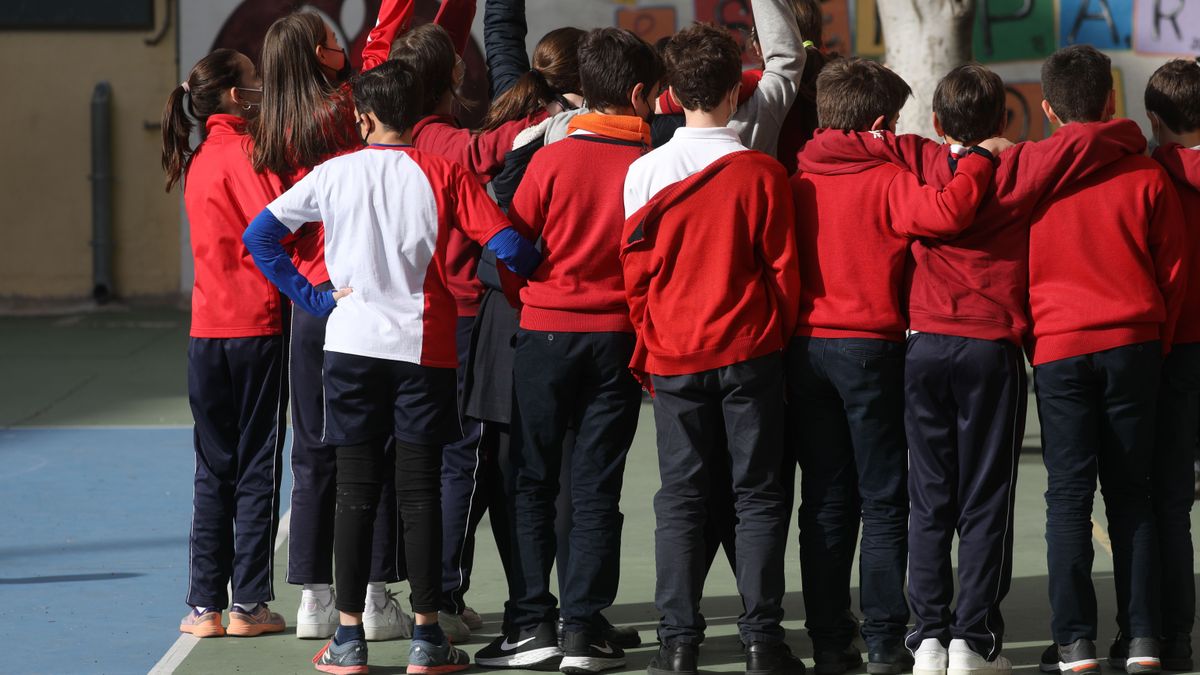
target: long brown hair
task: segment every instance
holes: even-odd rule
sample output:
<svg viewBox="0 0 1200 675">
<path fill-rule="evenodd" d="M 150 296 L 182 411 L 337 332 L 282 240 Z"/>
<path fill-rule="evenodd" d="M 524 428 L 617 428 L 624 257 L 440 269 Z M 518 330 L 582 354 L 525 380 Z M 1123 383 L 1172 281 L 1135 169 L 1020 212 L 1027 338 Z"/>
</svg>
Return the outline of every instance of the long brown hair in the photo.
<svg viewBox="0 0 1200 675">
<path fill-rule="evenodd" d="M 460 105 L 468 106 L 469 102 L 460 97 L 454 86 L 454 71 L 459 60 L 452 40 L 444 28 L 436 24 L 429 23 L 414 27 L 394 42 L 389 55 L 389 60 L 397 60 L 407 65 L 417 74 L 418 80 L 422 83 L 423 97 L 420 109 L 423 116 L 432 115 L 448 90 Z"/>
<path fill-rule="evenodd" d="M 534 50 L 531 70 L 523 75 L 507 90 L 493 101 L 481 129 L 485 131 L 493 130 L 505 123 L 532 115 L 549 103 L 568 93 L 581 94 L 579 72 L 578 47 L 586 31 L 572 27 L 564 27 L 549 32 L 539 41 Z"/>
<path fill-rule="evenodd" d="M 316 57 L 315 48 L 324 43 L 326 36 L 324 21 L 315 13 L 302 11 L 277 19 L 268 30 L 263 43 L 261 72 L 263 83 L 262 111 L 252 129 L 254 138 L 253 163 L 256 171 L 269 171 L 285 177 L 300 168 L 312 167 L 334 154 L 358 143 L 353 127 L 352 114 L 348 114 L 350 103 L 343 92 L 327 79 Z"/>
<path fill-rule="evenodd" d="M 194 153 L 190 137 L 194 127 L 193 118 L 203 127 L 211 115 L 222 112 L 223 94 L 239 84 L 239 52 L 231 49 L 217 49 L 200 60 L 191 70 L 184 82 L 173 89 L 163 110 L 161 127 L 163 139 L 161 161 L 166 177 L 166 191 L 170 191 L 183 177 Z"/>
</svg>

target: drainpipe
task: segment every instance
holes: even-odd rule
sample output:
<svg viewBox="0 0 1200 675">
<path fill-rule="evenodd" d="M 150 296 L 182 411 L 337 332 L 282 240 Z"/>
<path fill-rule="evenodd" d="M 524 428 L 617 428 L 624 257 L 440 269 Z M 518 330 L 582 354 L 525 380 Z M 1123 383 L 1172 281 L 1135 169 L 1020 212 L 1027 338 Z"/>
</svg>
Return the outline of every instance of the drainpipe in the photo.
<svg viewBox="0 0 1200 675">
<path fill-rule="evenodd" d="M 104 304 L 112 298 L 112 252 L 113 246 L 112 233 L 113 195 L 112 152 L 111 87 L 108 82 L 100 82 L 95 85 L 91 101 L 91 165 L 92 201 L 93 299 L 100 304 Z"/>
</svg>

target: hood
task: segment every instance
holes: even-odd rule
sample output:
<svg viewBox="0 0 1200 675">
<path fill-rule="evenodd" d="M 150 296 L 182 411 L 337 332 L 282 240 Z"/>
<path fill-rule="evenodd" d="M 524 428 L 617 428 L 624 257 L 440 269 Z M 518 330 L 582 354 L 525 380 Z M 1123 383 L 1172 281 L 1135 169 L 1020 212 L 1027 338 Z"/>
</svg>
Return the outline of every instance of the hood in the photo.
<svg viewBox="0 0 1200 675">
<path fill-rule="evenodd" d="M 896 136 L 888 131 L 876 131 L 862 132 L 837 129 L 818 129 L 798 156 L 798 168 L 801 172 L 825 175 L 843 175 L 859 173 L 884 164 L 904 165 L 905 163 L 896 148 Z"/>
<path fill-rule="evenodd" d="M 1184 147 L 1178 144 L 1170 144 L 1165 146 L 1161 146 L 1154 152 L 1153 158 L 1160 163 L 1172 178 L 1179 183 L 1188 185 L 1200 192 L 1200 151 Z"/>
<path fill-rule="evenodd" d="M 769 156 L 749 149 L 728 154 L 711 163 L 707 167 L 683 180 L 661 190 L 645 205 L 637 212 L 630 217 L 629 221 L 638 223 L 625 237 L 622 249 L 638 245 L 646 239 L 648 231 L 654 230 L 662 215 L 674 206 L 686 201 L 689 196 L 708 183 L 709 179 L 724 170 L 731 169 L 735 171 L 745 163 L 760 162 Z"/>
<path fill-rule="evenodd" d="M 414 124 L 412 128 L 412 136 L 414 141 L 426 127 L 436 124 L 445 124 L 457 128 L 458 124 L 456 120 L 453 116 L 445 115 L 430 115 L 421 119 Z"/>
<path fill-rule="evenodd" d="M 568 134 L 577 130 L 590 132 L 610 139 L 633 142 L 640 142 L 647 147 L 651 145 L 650 127 L 644 120 L 636 116 L 620 115 L 609 115 L 589 112 L 573 117 L 568 126 Z"/>
</svg>

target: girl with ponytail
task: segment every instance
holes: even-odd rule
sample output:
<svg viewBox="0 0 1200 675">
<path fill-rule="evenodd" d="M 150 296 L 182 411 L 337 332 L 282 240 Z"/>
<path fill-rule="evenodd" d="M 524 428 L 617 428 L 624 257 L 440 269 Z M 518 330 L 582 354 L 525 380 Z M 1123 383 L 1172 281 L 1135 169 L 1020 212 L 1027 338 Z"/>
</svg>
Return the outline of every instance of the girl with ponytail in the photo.
<svg viewBox="0 0 1200 675">
<path fill-rule="evenodd" d="M 163 141 L 162 160 L 168 191 L 182 181 L 195 267 L 188 360 L 188 393 L 195 424 L 194 444 L 197 455 L 189 555 L 189 586 L 186 601 L 193 609 L 180 622 L 180 630 L 203 638 L 224 635 L 252 636 L 283 631 L 284 619 L 265 604 L 274 599 L 271 563 L 278 516 L 279 478 L 276 470 L 282 451 L 286 388 L 280 296 L 255 266 L 241 239 L 248 222 L 284 189 L 275 174 L 255 172 L 250 159 L 251 145 L 246 128 L 260 106 L 261 85 L 251 60 L 234 50 L 220 49 L 203 58 L 169 96 L 162 118 Z M 190 137 L 197 125 L 206 139 L 193 150 Z M 228 629 L 222 625 L 222 611 L 230 608 Z M 225 588 L 232 584 L 232 608 Z"/>
</svg>

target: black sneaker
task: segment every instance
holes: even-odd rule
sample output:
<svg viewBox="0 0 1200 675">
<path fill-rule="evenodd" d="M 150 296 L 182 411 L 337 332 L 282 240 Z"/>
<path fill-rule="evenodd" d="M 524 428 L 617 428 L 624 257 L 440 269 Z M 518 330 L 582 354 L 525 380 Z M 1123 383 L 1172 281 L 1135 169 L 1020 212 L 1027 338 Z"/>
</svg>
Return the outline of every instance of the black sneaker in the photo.
<svg viewBox="0 0 1200 675">
<path fill-rule="evenodd" d="M 1160 673 L 1162 669 L 1159 653 L 1159 644 L 1156 638 L 1132 638 L 1128 641 L 1127 656 L 1122 668 L 1129 674 L 1141 674 Z"/>
<path fill-rule="evenodd" d="M 1100 665 L 1096 655 L 1095 644 L 1089 639 L 1080 639 L 1068 645 L 1057 645 L 1058 659 L 1058 667 L 1061 672 L 1076 675 L 1100 675 L 1101 671 Z"/>
<path fill-rule="evenodd" d="M 867 672 L 871 675 L 897 675 L 910 672 L 914 662 L 914 657 L 902 643 L 889 648 L 876 651 L 870 651 L 868 655 Z"/>
<path fill-rule="evenodd" d="M 1051 643 L 1042 653 L 1039 660 L 1039 671 L 1046 673 L 1060 673 L 1058 645 Z"/>
<path fill-rule="evenodd" d="M 1182 634 L 1167 637 L 1163 642 L 1160 655 L 1163 671 L 1194 671 L 1194 665 L 1190 634 Z"/>
<path fill-rule="evenodd" d="M 621 627 L 613 625 L 607 618 L 600 614 L 599 621 L 602 625 L 602 637 L 609 643 L 623 649 L 632 649 L 641 646 L 642 641 L 637 630 L 631 627 Z M 560 615 L 557 621 L 556 628 L 560 646 L 563 644 L 564 621 Z"/>
<path fill-rule="evenodd" d="M 567 631 L 563 637 L 563 654 L 559 670 L 564 673 L 579 675 L 586 675 L 620 667 L 625 665 L 625 654 L 621 648 L 612 644 L 599 635 L 590 635 L 585 632 L 577 632 Z"/>
<path fill-rule="evenodd" d="M 783 642 L 775 643 L 754 642 L 746 650 L 746 675 L 804 675 L 805 667 L 802 661 L 793 655 L 789 647 Z"/>
<path fill-rule="evenodd" d="M 861 654 L 855 647 L 849 646 L 841 652 L 831 651 L 822 651 L 814 654 L 814 672 L 818 675 L 840 675 L 850 670 L 857 669 L 863 662 Z"/>
<path fill-rule="evenodd" d="M 550 671 L 557 670 L 562 657 L 553 623 L 543 623 L 536 626 L 524 628 L 515 635 L 501 635 L 475 654 L 475 662 L 480 666 L 492 668 L 513 668 Z"/>
<path fill-rule="evenodd" d="M 648 675 L 696 675 L 698 671 L 698 646 L 691 644 L 661 644 L 656 654 L 651 660 L 647 669 Z"/>
</svg>

